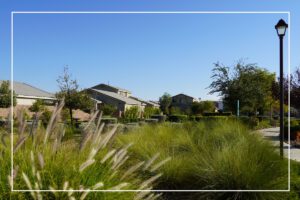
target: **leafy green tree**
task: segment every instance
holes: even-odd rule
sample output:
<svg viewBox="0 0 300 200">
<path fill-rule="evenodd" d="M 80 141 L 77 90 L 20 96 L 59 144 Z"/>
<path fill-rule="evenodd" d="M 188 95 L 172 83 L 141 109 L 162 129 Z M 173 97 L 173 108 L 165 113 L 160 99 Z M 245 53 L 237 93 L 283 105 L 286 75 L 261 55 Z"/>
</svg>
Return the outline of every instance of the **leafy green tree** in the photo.
<svg viewBox="0 0 300 200">
<path fill-rule="evenodd" d="M 32 105 L 32 106 L 29 107 L 29 110 L 32 112 L 37 112 L 41 111 L 45 108 L 43 100 L 39 99 L 35 101 Z"/>
<path fill-rule="evenodd" d="M 272 97 L 272 85 L 275 79 L 275 73 L 271 73 L 265 69 L 261 68 L 254 64 L 245 64 L 240 61 L 236 65 L 233 69 L 233 73 L 230 73 L 230 68 L 220 64 L 216 63 L 213 69 L 213 73 L 212 77 L 213 81 L 209 87 L 211 89 L 210 94 L 217 93 L 223 97 L 224 105 L 227 109 L 236 113 L 236 109 L 237 99 L 240 103 L 240 108 L 243 112 L 256 114 L 259 112 L 261 115 L 267 109 L 268 105 L 268 100 L 271 95 Z"/>
<path fill-rule="evenodd" d="M 0 87 L 0 107 L 3 108 L 7 108 L 11 106 L 11 91 L 9 87 L 9 81 L 3 81 Z M 14 92 L 13 93 L 13 106 L 17 105 L 16 104 L 16 96 Z"/>
<path fill-rule="evenodd" d="M 193 102 L 192 106 L 191 107 L 192 114 L 196 115 L 203 114 L 205 112 L 214 112 L 215 110 L 215 106 L 214 102 L 210 101 L 202 101 L 200 102 Z"/>
<path fill-rule="evenodd" d="M 115 106 L 107 104 L 102 104 L 104 105 L 101 105 L 100 109 L 103 113 L 103 115 L 109 115 L 111 116 L 117 112 L 117 108 Z"/>
<path fill-rule="evenodd" d="M 172 100 L 172 98 L 170 94 L 166 93 L 164 93 L 163 96 L 162 96 L 159 98 L 160 106 L 161 111 L 165 114 L 169 114 L 170 113 L 169 110 Z"/>
<path fill-rule="evenodd" d="M 129 121 L 137 121 L 137 120 L 139 117 L 139 110 L 137 106 L 131 106 L 131 107 L 125 110 L 124 114 L 124 118 Z"/>
<path fill-rule="evenodd" d="M 80 109 L 84 111 L 90 111 L 93 107 L 93 103 L 87 93 L 83 91 L 79 91 L 79 85 L 78 85 L 76 80 L 72 79 L 70 73 L 69 75 L 68 67 L 64 67 L 64 71 L 62 76 L 60 76 L 57 80 L 60 91 L 55 96 L 59 99 L 64 99 L 65 101 L 65 106 L 69 111 L 71 125 L 73 125 L 73 112 L 72 114 L 73 109 Z"/>
<path fill-rule="evenodd" d="M 291 105 L 292 106 L 295 108 L 300 109 L 300 66 L 293 74 L 291 78 L 291 89 L 290 93 Z"/>
<path fill-rule="evenodd" d="M 143 113 L 144 117 L 145 118 L 149 118 L 153 115 L 156 114 L 160 114 L 160 109 L 158 108 L 153 107 L 149 106 L 146 106 L 144 110 L 144 115 Z"/>
</svg>

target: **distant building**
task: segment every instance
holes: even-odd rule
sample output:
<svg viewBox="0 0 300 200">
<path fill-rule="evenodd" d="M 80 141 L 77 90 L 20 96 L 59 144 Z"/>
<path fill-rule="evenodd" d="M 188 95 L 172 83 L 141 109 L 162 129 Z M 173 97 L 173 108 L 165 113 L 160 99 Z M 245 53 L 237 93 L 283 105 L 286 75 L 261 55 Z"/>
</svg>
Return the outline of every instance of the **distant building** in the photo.
<svg viewBox="0 0 300 200">
<path fill-rule="evenodd" d="M 17 105 L 31 106 L 37 99 L 43 100 L 48 103 L 53 103 L 56 99 L 54 94 L 50 93 L 38 88 L 33 86 L 26 83 L 23 83 L 15 81 L 13 83 L 13 91 L 14 91 L 16 95 Z M 1 80 L 0 80 L 0 85 L 5 81 Z"/>
<path fill-rule="evenodd" d="M 138 101 L 143 102 L 141 103 L 145 106 L 151 107 L 158 108 L 160 107 L 159 103 L 152 101 L 147 101 L 139 98 L 137 97 L 131 96 L 129 97 Z"/>
<path fill-rule="evenodd" d="M 181 110 L 185 110 L 191 107 L 192 103 L 194 102 L 198 102 L 198 99 L 188 95 L 184 94 L 181 93 L 181 94 L 176 95 L 172 97 L 172 99 L 171 106 L 173 107 L 177 107 L 181 109 Z"/>
<path fill-rule="evenodd" d="M 96 107 L 96 109 L 100 108 L 102 104 L 107 104 L 116 107 L 119 112 L 119 116 L 121 116 L 123 112 L 133 106 L 137 106 L 141 112 L 144 110 L 145 104 L 142 102 L 133 98 L 131 98 L 131 92 L 128 90 L 104 84 L 100 84 L 93 87 L 86 89 L 87 92 L 95 103 Z"/>
</svg>

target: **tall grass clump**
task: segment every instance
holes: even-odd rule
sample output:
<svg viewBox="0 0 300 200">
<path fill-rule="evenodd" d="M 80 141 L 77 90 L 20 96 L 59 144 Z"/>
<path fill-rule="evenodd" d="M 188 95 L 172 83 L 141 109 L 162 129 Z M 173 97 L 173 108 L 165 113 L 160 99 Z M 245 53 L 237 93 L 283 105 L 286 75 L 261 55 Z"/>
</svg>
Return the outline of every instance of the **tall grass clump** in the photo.
<svg viewBox="0 0 300 200">
<path fill-rule="evenodd" d="M 19 127 L 14 135 L 13 152 L 10 152 L 10 143 L 8 131 L 1 130 L 0 161 L 0 199 L 68 199 L 72 200 L 77 199 L 81 200 L 86 199 L 124 200 L 155 199 L 160 198 L 161 194 L 149 192 L 95 192 L 91 190 L 117 190 L 130 189 L 128 190 L 140 189 L 151 190 L 162 174 L 145 169 L 147 161 L 129 162 L 128 149 L 132 147 L 131 143 L 125 144 L 117 148 L 113 148 L 111 144 L 116 132 L 116 126 L 106 132 L 103 132 L 104 125 L 101 121 L 101 113 L 95 113 L 83 130 L 83 134 L 82 138 L 79 142 L 73 139 L 64 139 L 65 130 L 65 126 L 58 121 L 58 117 L 63 107 L 63 102 L 55 107 L 47 127 L 44 130 L 43 126 L 26 127 L 26 122 L 22 115 L 18 115 L 18 123 Z M 30 192 L 11 192 L 12 186 L 14 190 L 37 190 Z M 13 153 L 13 168 L 11 171 L 11 153 Z M 54 190 L 67 190 L 67 192 L 58 192 Z M 38 190 L 50 190 L 47 192 L 41 192 Z M 153 163 L 147 167 L 152 167 L 156 164 Z"/>
<path fill-rule="evenodd" d="M 288 174 L 287 161 L 282 159 L 271 144 L 260 137 L 257 133 L 250 130 L 239 122 L 232 120 L 212 120 L 207 122 L 178 124 L 168 123 L 157 125 L 149 125 L 132 131 L 119 137 L 119 143 L 124 144 L 130 142 L 136 144 L 130 149 L 131 160 L 146 160 L 154 157 L 159 151 L 160 155 L 158 161 L 170 158 L 158 171 L 164 174 L 156 188 L 159 189 L 185 189 L 208 190 L 282 190 L 287 189 L 288 184 Z M 283 198 L 283 194 L 273 193 L 265 193 L 254 192 L 250 193 L 234 192 L 232 193 L 224 192 L 218 193 L 181 193 L 174 194 L 169 193 L 165 196 L 171 199 L 261 199 L 279 199 Z"/>
</svg>

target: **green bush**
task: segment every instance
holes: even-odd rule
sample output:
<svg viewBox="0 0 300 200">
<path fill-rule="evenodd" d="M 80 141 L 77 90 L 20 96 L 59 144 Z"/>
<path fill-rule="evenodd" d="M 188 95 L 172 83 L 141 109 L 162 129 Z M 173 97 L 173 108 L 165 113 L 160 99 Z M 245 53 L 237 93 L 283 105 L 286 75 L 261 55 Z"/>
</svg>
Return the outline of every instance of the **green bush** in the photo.
<svg viewBox="0 0 300 200">
<path fill-rule="evenodd" d="M 116 124 L 118 120 L 116 119 L 118 118 L 112 118 L 104 117 L 106 118 L 102 118 L 101 121 L 106 124 Z"/>
<path fill-rule="evenodd" d="M 203 116 L 230 116 L 233 114 L 230 112 L 205 112 L 204 111 Z"/>
<path fill-rule="evenodd" d="M 188 116 L 186 115 L 170 115 L 169 117 L 168 115 L 168 120 L 171 122 L 183 122 L 187 120 L 188 118 Z"/>
<path fill-rule="evenodd" d="M 158 108 L 147 106 L 146 106 L 143 113 L 143 117 L 145 118 L 149 118 L 153 115 L 158 114 L 160 114 L 160 109 Z"/>
<path fill-rule="evenodd" d="M 111 105 L 107 104 L 104 104 L 100 106 L 100 109 L 103 113 L 103 115 L 107 115 L 112 116 L 115 114 L 116 114 L 117 110 L 116 106 Z"/>
<path fill-rule="evenodd" d="M 124 122 L 137 122 L 139 117 L 139 110 L 137 106 L 133 106 L 125 110 L 124 115 Z"/>
<path fill-rule="evenodd" d="M 46 125 L 47 127 L 49 120 L 50 122 L 50 120 L 52 113 L 52 112 L 47 109 L 45 109 L 42 113 L 40 117 L 40 119 L 45 127 Z"/>
<path fill-rule="evenodd" d="M 45 108 L 43 100 L 39 99 L 35 101 L 32 105 L 32 106 L 29 107 L 29 110 L 32 112 L 38 112 L 44 110 Z"/>
<path fill-rule="evenodd" d="M 219 120 L 196 123 L 191 122 L 180 124 L 165 123 L 154 126 L 145 126 L 118 137 L 121 144 L 129 142 L 136 144 L 131 148 L 132 159 L 148 159 L 159 153 L 161 160 L 171 158 L 161 169 L 163 176 L 159 184 L 155 189 L 191 189 L 224 190 L 228 189 L 245 190 L 287 189 L 287 160 L 282 160 L 270 143 L 264 140 L 257 134 L 252 134 L 252 130 L 237 121 L 229 120 L 225 123 Z M 185 193 L 181 197 L 179 193 L 175 195 L 167 194 L 168 199 L 259 199 L 281 199 L 285 194 L 255 192 L 247 193 L 234 192 L 230 193 L 224 192 L 218 193 Z"/>
</svg>

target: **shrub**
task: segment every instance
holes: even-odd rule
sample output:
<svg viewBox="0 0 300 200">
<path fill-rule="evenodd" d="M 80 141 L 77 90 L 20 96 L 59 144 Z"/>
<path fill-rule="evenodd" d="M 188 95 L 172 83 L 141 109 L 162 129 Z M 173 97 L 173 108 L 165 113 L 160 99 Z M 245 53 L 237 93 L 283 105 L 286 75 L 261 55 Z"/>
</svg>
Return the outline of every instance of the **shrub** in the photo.
<svg viewBox="0 0 300 200">
<path fill-rule="evenodd" d="M 64 140 L 64 125 L 57 123 L 57 118 L 62 107 L 60 104 L 59 108 L 55 109 L 51 118 L 55 120 L 49 123 L 46 130 L 40 129 L 33 134 L 33 138 L 29 138 L 26 132 L 17 132 L 15 138 L 13 155 L 14 163 L 13 176 L 11 176 L 10 150 L 9 139 L 2 140 L 0 144 L 1 153 L 0 160 L 0 164 L 1 168 L 0 173 L 0 199 L 83 199 L 116 200 L 148 199 L 157 198 L 160 194 L 136 192 L 138 193 L 126 193 L 114 192 L 110 193 L 100 192 L 73 192 L 73 190 L 96 190 L 145 189 L 151 189 L 156 181 L 161 175 L 149 170 L 158 163 L 154 162 L 145 169 L 145 162 L 128 162 L 128 149 L 131 145 L 125 145 L 117 149 L 111 148 L 110 144 L 115 133 L 116 127 L 103 134 L 98 123 L 95 129 L 91 125 L 95 121 L 90 121 L 84 129 L 83 136 L 78 143 L 74 139 Z M 15 190 L 49 190 L 53 192 L 39 192 L 35 191 L 27 192 L 11 192 L 11 188 L 12 182 Z M 53 190 L 69 190 L 69 192 L 54 192 Z M 25 122 L 23 119 L 19 125 L 22 127 Z M 5 138 L 4 137 L 1 132 L 1 138 Z"/>
<path fill-rule="evenodd" d="M 222 121 L 217 120 L 208 122 L 175 124 L 169 123 L 161 124 L 154 126 L 144 126 L 119 137 L 120 145 L 130 141 L 135 144 L 131 150 L 133 158 L 144 159 L 148 159 L 160 152 L 161 159 L 172 158 L 160 170 L 163 174 L 162 179 L 155 189 L 198 189 L 218 190 L 235 189 L 239 190 L 264 189 L 287 189 L 287 161 L 281 159 L 270 143 L 264 140 L 257 134 L 251 134 L 252 131 L 242 124 L 237 121 L 229 120 L 225 123 Z M 175 195 L 167 194 L 168 199 L 256 199 L 280 199 L 284 194 L 268 193 L 259 193 L 259 192 L 247 193 L 231 192 L 233 193 L 219 192 L 221 193 L 185 193 L 181 197 L 179 193 Z"/>
<path fill-rule="evenodd" d="M 50 120 L 52 113 L 52 112 L 47 109 L 45 109 L 42 113 L 40 117 L 40 119 L 45 127 L 49 124 L 48 123 Z"/>
<path fill-rule="evenodd" d="M 203 116 L 230 116 L 233 114 L 230 112 L 205 112 L 204 111 Z"/>
<path fill-rule="evenodd" d="M 117 108 L 115 106 L 107 104 L 102 104 L 104 105 L 101 105 L 100 109 L 103 113 L 103 115 L 107 115 L 112 116 L 117 112 Z"/>
<path fill-rule="evenodd" d="M 29 107 L 29 110 L 32 112 L 37 112 L 41 111 L 45 108 L 43 100 L 39 99 L 35 101 L 32 105 L 32 106 Z"/>
<path fill-rule="evenodd" d="M 168 115 L 168 120 L 171 122 L 182 122 L 187 120 L 188 119 L 187 115 L 170 115 L 169 117 Z"/>
<path fill-rule="evenodd" d="M 136 122 L 138 120 L 139 116 L 139 110 L 137 106 L 133 106 L 125 110 L 124 115 L 125 122 Z"/>
<path fill-rule="evenodd" d="M 147 106 L 146 106 L 144 110 L 143 117 L 146 118 L 150 118 L 151 116 L 156 114 L 160 114 L 160 109 L 158 108 Z"/>
<path fill-rule="evenodd" d="M 159 123 L 160 122 L 165 122 L 167 117 L 165 116 L 167 115 L 153 115 L 152 114 L 151 119 L 157 119 Z"/>
<path fill-rule="evenodd" d="M 106 124 L 116 124 L 118 120 L 116 119 L 118 118 L 112 118 L 104 117 L 106 118 L 102 118 L 102 122 Z"/>
</svg>

